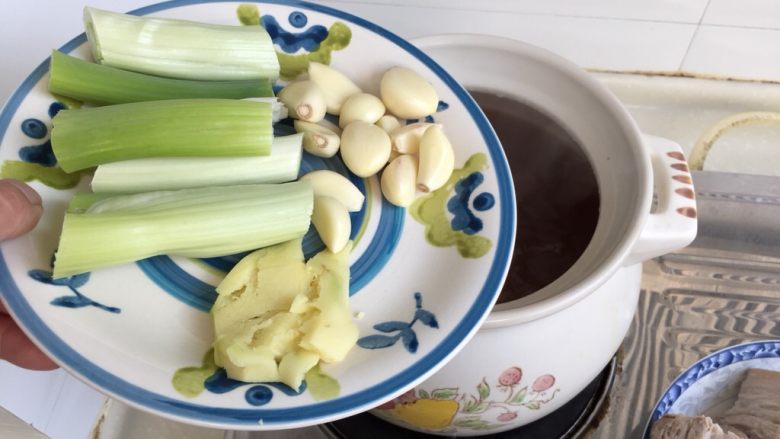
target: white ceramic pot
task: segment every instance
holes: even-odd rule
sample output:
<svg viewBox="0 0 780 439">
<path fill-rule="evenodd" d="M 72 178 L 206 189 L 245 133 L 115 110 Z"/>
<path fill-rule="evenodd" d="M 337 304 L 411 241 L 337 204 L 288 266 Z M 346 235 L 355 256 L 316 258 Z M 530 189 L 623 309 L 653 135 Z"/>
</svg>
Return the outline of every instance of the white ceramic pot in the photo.
<svg viewBox="0 0 780 439">
<path fill-rule="evenodd" d="M 553 283 L 529 296 L 495 306 L 489 318 L 471 342 L 449 364 L 413 390 L 372 412 L 376 415 L 404 427 L 435 434 L 477 435 L 508 430 L 530 423 L 554 411 L 578 394 L 598 375 L 618 349 L 632 321 L 639 293 L 642 261 L 684 247 L 695 238 L 697 223 L 691 180 L 680 146 L 670 141 L 640 134 L 629 114 L 608 91 L 578 67 L 546 51 L 513 40 L 477 35 L 445 35 L 420 39 L 415 42 L 469 89 L 490 91 L 521 100 L 556 117 L 584 148 L 594 170 L 600 193 L 600 211 L 593 238 L 577 262 Z"/>
</svg>

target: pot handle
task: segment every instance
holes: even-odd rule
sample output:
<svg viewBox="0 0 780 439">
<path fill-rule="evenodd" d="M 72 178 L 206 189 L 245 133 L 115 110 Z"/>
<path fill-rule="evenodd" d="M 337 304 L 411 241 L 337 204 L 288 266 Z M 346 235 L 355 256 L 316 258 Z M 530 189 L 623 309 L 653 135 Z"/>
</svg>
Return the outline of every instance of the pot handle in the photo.
<svg viewBox="0 0 780 439">
<path fill-rule="evenodd" d="M 649 135 L 643 135 L 643 144 L 651 159 L 654 183 L 653 209 L 648 218 L 641 233 L 625 263 L 627 265 L 641 262 L 682 248 L 690 244 L 697 235 L 697 212 L 692 178 L 682 148 L 676 143 L 668 139 Z"/>
</svg>

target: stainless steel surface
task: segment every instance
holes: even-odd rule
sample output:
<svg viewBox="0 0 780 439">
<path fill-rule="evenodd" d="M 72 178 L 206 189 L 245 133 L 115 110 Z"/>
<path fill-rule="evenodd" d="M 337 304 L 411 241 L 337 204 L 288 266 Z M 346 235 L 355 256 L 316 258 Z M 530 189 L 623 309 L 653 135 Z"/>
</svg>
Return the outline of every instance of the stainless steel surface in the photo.
<svg viewBox="0 0 780 439">
<path fill-rule="evenodd" d="M 612 390 L 610 407 L 590 437 L 594 439 L 640 438 L 647 419 L 656 401 L 674 378 L 686 368 L 703 356 L 721 348 L 751 340 L 780 338 L 780 178 L 708 172 L 694 174 L 699 212 L 699 235 L 693 244 L 686 249 L 645 263 L 639 306 L 631 329 L 623 345 L 624 358 L 621 371 Z"/>
</svg>

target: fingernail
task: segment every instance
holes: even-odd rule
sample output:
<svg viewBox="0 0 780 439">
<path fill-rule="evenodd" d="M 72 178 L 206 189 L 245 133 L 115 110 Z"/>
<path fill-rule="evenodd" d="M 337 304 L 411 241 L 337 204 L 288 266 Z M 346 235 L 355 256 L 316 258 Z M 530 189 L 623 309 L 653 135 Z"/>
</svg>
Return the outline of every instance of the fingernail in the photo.
<svg viewBox="0 0 780 439">
<path fill-rule="evenodd" d="M 33 205 L 41 205 L 42 201 L 40 196 L 35 190 L 25 183 L 17 180 L 11 179 L 5 179 L 0 182 L 12 185 L 22 193 L 29 202 Z"/>
</svg>

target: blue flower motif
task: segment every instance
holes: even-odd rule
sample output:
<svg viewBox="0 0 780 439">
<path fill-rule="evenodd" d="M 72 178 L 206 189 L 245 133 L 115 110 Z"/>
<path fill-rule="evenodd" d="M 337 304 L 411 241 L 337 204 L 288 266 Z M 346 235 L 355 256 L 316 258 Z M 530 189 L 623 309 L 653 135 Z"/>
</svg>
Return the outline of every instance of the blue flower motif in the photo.
<svg viewBox="0 0 780 439">
<path fill-rule="evenodd" d="M 286 53 L 295 53 L 302 48 L 309 52 L 318 50 L 322 41 L 328 36 L 328 30 L 325 26 L 319 25 L 315 25 L 301 32 L 290 32 L 282 28 L 276 19 L 273 16 L 265 15 L 261 18 L 263 26 L 268 33 L 274 43 L 280 47 Z M 303 13 L 297 12 L 304 18 L 302 19 L 296 14 L 297 19 L 293 17 L 294 12 L 290 15 L 289 20 L 293 26 L 302 27 L 308 21 Z M 295 25 L 301 23 L 305 23 L 300 26 Z"/>
<path fill-rule="evenodd" d="M 303 12 L 299 11 L 294 11 L 289 14 L 288 19 L 289 23 L 294 27 L 301 28 L 305 27 L 308 21 L 307 16 Z"/>
<path fill-rule="evenodd" d="M 261 406 L 266 404 L 272 400 L 273 396 L 272 387 L 288 396 L 296 396 L 302 394 L 306 389 L 306 384 L 304 380 L 298 390 L 293 389 L 281 383 L 267 383 L 256 385 L 252 385 L 245 391 L 245 399 L 250 405 L 257 406 Z M 213 393 L 220 394 L 227 393 L 240 387 L 250 385 L 247 383 L 228 378 L 224 368 L 219 368 L 209 377 L 205 380 L 204 385 L 205 389 Z"/>
<path fill-rule="evenodd" d="M 22 121 L 21 128 L 23 133 L 29 137 L 36 139 L 41 139 L 45 137 L 48 132 L 48 129 L 44 123 L 37 119 L 30 118 Z"/>
<path fill-rule="evenodd" d="M 419 321 L 424 325 L 436 329 L 439 327 L 437 319 L 433 313 L 422 308 L 422 296 L 420 292 L 416 292 L 414 296 L 416 307 L 414 317 L 410 322 L 394 321 L 389 321 L 376 324 L 372 327 L 381 333 L 396 333 L 394 336 L 377 334 L 360 338 L 357 342 L 358 346 L 367 349 L 379 349 L 389 347 L 395 345 L 400 339 L 407 352 L 414 354 L 420 345 L 416 334 L 412 327 Z"/>
<path fill-rule="evenodd" d="M 41 144 L 21 147 L 18 154 L 21 160 L 25 162 L 39 164 L 48 167 L 56 166 L 57 162 L 53 152 L 50 140 L 47 140 Z M 21 129 L 24 134 L 35 139 L 43 139 L 48 133 L 48 128 L 43 122 L 37 119 L 31 118 L 23 121 L 21 125 Z M 60 111 L 66 107 L 59 102 L 55 102 L 49 105 L 48 115 L 53 118 Z"/>
<path fill-rule="evenodd" d="M 39 282 L 50 285 L 67 287 L 74 294 L 57 297 L 49 303 L 55 306 L 70 308 L 81 308 L 91 306 L 113 313 L 121 313 L 120 308 L 108 306 L 95 301 L 82 294 L 78 289 L 86 284 L 90 277 L 90 273 L 83 273 L 64 278 L 53 279 L 51 271 L 35 269 L 27 272 L 31 278 Z"/>
<path fill-rule="evenodd" d="M 471 210 L 471 198 L 474 191 L 484 180 L 484 175 L 480 172 L 474 172 L 456 183 L 454 189 L 454 193 L 447 203 L 447 208 L 453 215 L 451 222 L 451 228 L 455 231 L 462 231 L 469 235 L 474 235 L 483 229 L 483 223 Z M 476 196 L 473 201 L 473 206 L 476 211 L 484 211 L 493 207 L 495 200 L 492 194 L 485 192 Z"/>
</svg>

